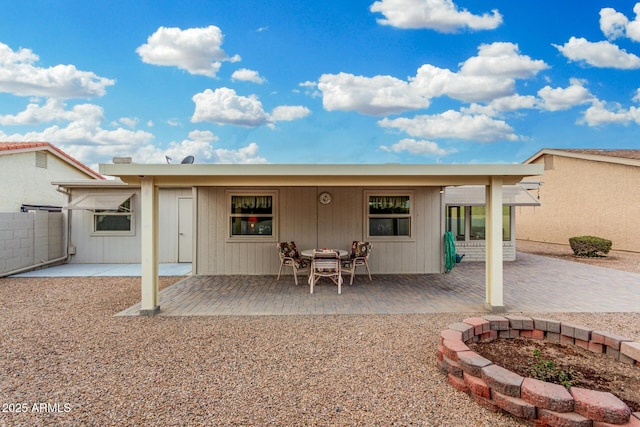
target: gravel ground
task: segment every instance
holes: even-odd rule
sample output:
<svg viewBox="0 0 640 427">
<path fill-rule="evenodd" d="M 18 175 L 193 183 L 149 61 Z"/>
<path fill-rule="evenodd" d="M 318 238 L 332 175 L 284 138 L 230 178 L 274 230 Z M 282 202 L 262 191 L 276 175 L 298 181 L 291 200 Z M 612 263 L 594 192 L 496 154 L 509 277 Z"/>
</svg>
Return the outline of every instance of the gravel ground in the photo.
<svg viewBox="0 0 640 427">
<path fill-rule="evenodd" d="M 523 424 L 508 415 L 491 413 L 475 404 L 466 394 L 456 392 L 436 366 L 436 350 L 440 331 L 449 324 L 478 313 L 454 313 L 427 315 L 283 316 L 154 318 L 114 317 L 116 313 L 139 301 L 140 278 L 92 278 L 0 278 L 0 401 L 0 425 L 163 426 L 223 425 L 262 426 L 330 425 L 335 426 L 518 426 Z M 552 318 L 587 325 L 640 340 L 640 313 L 605 314 L 553 313 Z M 180 279 L 162 277 L 162 287 Z"/>
<path fill-rule="evenodd" d="M 640 273 L 640 253 L 636 252 L 621 251 L 611 250 L 606 257 L 596 258 L 575 257 L 568 243 L 567 245 L 518 240 L 516 245 L 518 251 L 551 257 L 603 267 L 611 268 L 631 272 Z"/>
</svg>

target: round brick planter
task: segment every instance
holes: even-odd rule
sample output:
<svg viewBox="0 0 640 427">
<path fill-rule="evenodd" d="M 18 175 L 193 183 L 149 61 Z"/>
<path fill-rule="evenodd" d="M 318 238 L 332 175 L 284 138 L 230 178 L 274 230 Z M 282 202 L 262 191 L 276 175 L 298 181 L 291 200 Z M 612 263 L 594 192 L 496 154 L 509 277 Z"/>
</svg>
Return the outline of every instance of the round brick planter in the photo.
<svg viewBox="0 0 640 427">
<path fill-rule="evenodd" d="M 453 324 L 441 332 L 437 355 L 437 364 L 447 376 L 450 384 L 458 390 L 469 394 L 478 405 L 495 412 L 503 410 L 523 419 L 529 420 L 537 426 L 606 426 L 611 425 L 640 426 L 640 413 L 631 413 L 630 408 L 613 394 L 575 387 L 569 391 L 563 386 L 523 377 L 500 366 L 472 351 L 466 344 L 473 342 L 490 342 L 496 339 L 521 337 L 546 340 L 566 345 L 577 345 L 596 353 L 603 353 L 619 361 L 640 367 L 640 343 L 602 331 L 595 330 L 572 324 L 552 320 L 517 316 L 491 316 L 468 318 Z"/>
</svg>

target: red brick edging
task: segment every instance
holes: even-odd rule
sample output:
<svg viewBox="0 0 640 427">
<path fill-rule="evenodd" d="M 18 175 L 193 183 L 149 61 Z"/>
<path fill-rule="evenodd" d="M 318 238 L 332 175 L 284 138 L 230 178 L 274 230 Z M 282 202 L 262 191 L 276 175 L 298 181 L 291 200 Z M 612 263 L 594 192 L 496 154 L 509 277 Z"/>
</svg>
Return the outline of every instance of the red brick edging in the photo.
<svg viewBox="0 0 640 427">
<path fill-rule="evenodd" d="M 437 354 L 437 364 L 448 377 L 449 383 L 457 389 L 470 395 L 476 403 L 494 412 L 504 410 L 520 418 L 530 420 L 535 426 L 585 426 L 602 427 L 614 425 L 640 427 L 640 412 L 632 413 L 629 407 L 613 394 L 575 387 L 568 390 L 563 386 L 523 377 L 498 365 L 472 351 L 466 344 L 472 342 L 490 342 L 498 338 L 526 337 L 532 339 L 542 339 L 566 345 L 576 345 L 597 353 L 601 353 L 620 361 L 640 367 L 640 343 L 609 333 L 555 320 L 517 316 L 488 316 L 474 317 L 452 324 L 441 333 Z"/>
</svg>

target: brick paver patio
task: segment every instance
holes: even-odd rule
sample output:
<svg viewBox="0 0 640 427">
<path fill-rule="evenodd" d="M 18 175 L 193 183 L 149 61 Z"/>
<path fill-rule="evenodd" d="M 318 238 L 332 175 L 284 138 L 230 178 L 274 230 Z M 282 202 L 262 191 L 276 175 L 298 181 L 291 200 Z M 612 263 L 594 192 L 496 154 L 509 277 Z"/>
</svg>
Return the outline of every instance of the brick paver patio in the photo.
<svg viewBox="0 0 640 427">
<path fill-rule="evenodd" d="M 342 295 L 338 295 L 335 285 L 328 281 L 320 281 L 311 296 L 304 277 L 296 287 L 292 276 L 285 276 L 276 282 L 276 276 L 195 276 L 184 279 L 160 292 L 160 316 L 268 315 L 436 313 L 441 312 L 484 312 L 485 290 L 484 263 L 462 262 L 450 274 L 406 275 L 374 275 L 372 283 L 364 276 L 357 276 L 353 286 L 343 285 Z M 640 312 L 640 274 L 627 272 L 518 252 L 518 261 L 504 263 L 504 302 L 509 312 Z M 118 314 L 120 315 L 138 315 L 138 304 Z"/>
</svg>

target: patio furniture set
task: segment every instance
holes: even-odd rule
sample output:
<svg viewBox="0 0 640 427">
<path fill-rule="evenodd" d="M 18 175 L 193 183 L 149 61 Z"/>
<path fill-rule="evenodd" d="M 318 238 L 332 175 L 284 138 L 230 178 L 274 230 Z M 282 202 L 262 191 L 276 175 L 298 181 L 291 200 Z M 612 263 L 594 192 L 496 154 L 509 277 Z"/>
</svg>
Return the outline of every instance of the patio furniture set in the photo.
<svg viewBox="0 0 640 427">
<path fill-rule="evenodd" d="M 343 281 L 342 273 L 350 274 L 349 286 L 353 284 L 356 268 L 365 267 L 371 282 L 372 279 L 367 260 L 371 252 L 372 244 L 369 242 L 353 241 L 351 251 L 339 249 L 309 249 L 299 252 L 294 241 L 290 242 L 281 242 L 277 244 L 278 253 L 280 258 L 280 266 L 277 281 L 280 277 L 284 266 L 293 268 L 294 282 L 298 285 L 297 273 L 308 273 L 308 283 L 310 287 L 310 293 L 313 294 L 315 284 L 322 278 L 329 278 L 338 288 L 338 294 L 340 294 Z"/>
</svg>

